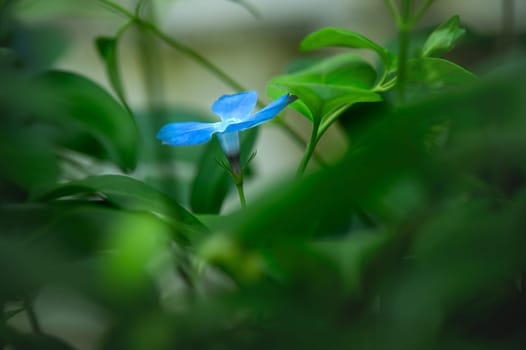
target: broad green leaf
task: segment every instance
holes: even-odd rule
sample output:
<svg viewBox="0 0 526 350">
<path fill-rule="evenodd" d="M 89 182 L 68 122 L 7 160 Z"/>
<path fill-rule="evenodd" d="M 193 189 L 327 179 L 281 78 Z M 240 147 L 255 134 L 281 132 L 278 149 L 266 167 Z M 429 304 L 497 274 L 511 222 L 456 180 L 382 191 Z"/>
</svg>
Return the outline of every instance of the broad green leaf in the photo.
<svg viewBox="0 0 526 350">
<path fill-rule="evenodd" d="M 117 53 L 117 48 L 118 42 L 116 38 L 110 37 L 98 37 L 95 43 L 99 54 L 104 61 L 106 68 L 106 72 L 112 87 L 123 105 L 127 106 L 123 87 L 118 68 Z"/>
<path fill-rule="evenodd" d="M 46 105 L 47 109 L 34 111 L 38 116 L 61 126 L 67 130 L 73 127 L 94 138 L 104 149 L 107 156 L 126 172 L 135 168 L 137 159 L 138 145 L 138 136 L 137 129 L 131 115 L 109 93 L 92 81 L 78 74 L 62 71 L 50 71 L 37 77 L 35 81 L 41 92 L 45 94 L 47 98 Z"/>
<path fill-rule="evenodd" d="M 422 50 L 422 56 L 441 56 L 450 51 L 451 51 L 461 38 L 465 35 L 466 31 L 464 28 L 460 27 L 460 19 L 458 15 L 455 15 L 442 24 L 432 32 L 426 41 Z"/>
<path fill-rule="evenodd" d="M 478 79 L 474 74 L 450 61 L 440 58 L 425 57 L 413 59 L 408 61 L 408 83 L 409 96 L 416 97 L 424 97 L 445 90 L 476 82 Z"/>
<path fill-rule="evenodd" d="M 46 190 L 34 196 L 34 200 L 45 201 L 72 196 L 87 195 L 93 195 L 106 201 L 120 208 L 128 210 L 150 212 L 158 216 L 170 224 L 186 239 L 191 240 L 204 233 L 206 229 L 201 222 L 185 209 L 169 197 L 146 184 L 140 181 L 130 177 L 117 175 L 101 175 L 86 178 L 82 180 L 65 183 Z"/>
<path fill-rule="evenodd" d="M 343 54 L 327 58 L 303 70 L 294 73 L 273 78 L 268 84 L 267 93 L 271 98 L 276 98 L 287 91 L 298 96 L 299 100 L 290 105 L 313 122 L 319 122 L 328 115 L 341 107 L 348 106 L 358 102 L 369 102 L 378 101 L 382 98 L 377 94 L 369 90 L 373 85 L 376 79 L 376 71 L 359 56 L 352 54 Z"/>
<path fill-rule="evenodd" d="M 305 37 L 300 46 L 302 50 L 308 51 L 330 46 L 335 46 L 352 48 L 373 50 L 378 54 L 384 65 L 384 69 L 389 72 L 393 65 L 394 58 L 393 54 L 379 45 L 364 36 L 342 28 L 336 28 L 328 27 L 312 33 Z"/>
<path fill-rule="evenodd" d="M 221 207 L 228 192 L 233 186 L 232 178 L 228 172 L 221 166 L 217 163 L 226 161 L 224 154 L 215 137 L 213 141 L 208 143 L 206 148 L 203 153 L 199 163 L 195 179 L 192 185 L 190 202 L 192 210 L 197 213 L 204 214 L 216 214 L 220 212 Z M 257 137 L 257 128 L 241 133 L 241 164 L 245 164 L 249 158 Z"/>
</svg>

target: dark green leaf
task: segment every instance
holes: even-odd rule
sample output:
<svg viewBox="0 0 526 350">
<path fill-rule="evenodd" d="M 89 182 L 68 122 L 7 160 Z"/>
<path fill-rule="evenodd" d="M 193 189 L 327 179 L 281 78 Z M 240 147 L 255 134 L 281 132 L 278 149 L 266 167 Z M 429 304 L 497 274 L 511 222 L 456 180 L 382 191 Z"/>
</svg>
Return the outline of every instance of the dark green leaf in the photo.
<svg viewBox="0 0 526 350">
<path fill-rule="evenodd" d="M 58 160 L 55 154 L 53 145 L 35 130 L 9 130 L 9 132 L 0 131 L 1 142 L 0 143 L 0 172 L 3 177 L 29 191 L 37 187 L 53 183 L 58 179 L 59 173 L 59 169 Z"/>
<path fill-rule="evenodd" d="M 192 240 L 198 238 L 196 235 L 200 235 L 206 231 L 205 227 L 201 224 L 199 220 L 169 197 L 140 181 L 130 177 L 115 175 L 92 176 L 82 180 L 58 185 L 35 196 L 35 200 L 42 201 L 80 195 L 94 195 L 120 208 L 128 210 L 150 212 L 157 215 L 170 224 L 186 239 Z"/>
<path fill-rule="evenodd" d="M 289 92 L 298 96 L 299 100 L 290 105 L 312 121 L 319 122 L 337 109 L 359 102 L 370 102 L 382 100 L 380 96 L 371 90 L 376 79 L 376 71 L 359 56 L 352 54 L 342 54 L 325 59 L 303 70 L 292 74 L 275 77 L 268 83 L 267 94 L 272 98 L 276 98 L 284 93 Z"/>
<path fill-rule="evenodd" d="M 336 28 L 328 27 L 308 35 L 301 43 L 301 49 L 307 51 L 322 48 L 322 47 L 335 46 L 362 49 L 367 49 L 375 51 L 380 57 L 384 65 L 384 69 L 388 71 L 392 68 L 394 58 L 393 54 L 364 36 L 342 28 Z"/>
<path fill-rule="evenodd" d="M 131 115 L 107 92 L 93 81 L 74 73 L 59 71 L 50 71 L 37 77 L 35 82 L 40 89 L 39 91 L 47 96 L 46 105 L 47 109 L 34 111 L 38 116 L 54 123 L 65 126 L 66 130 L 73 125 L 84 133 L 94 137 L 104 149 L 108 157 L 112 160 L 122 169 L 126 171 L 134 169 L 136 165 L 138 146 L 138 136 L 136 127 Z"/>
<path fill-rule="evenodd" d="M 218 163 L 218 161 L 226 161 L 224 154 L 218 142 L 214 139 L 213 142 L 209 142 L 206 149 L 204 151 L 200 161 L 195 179 L 192 186 L 190 203 L 193 211 L 197 213 L 208 214 L 218 214 L 228 192 L 233 186 L 232 178 L 229 173 L 222 167 Z M 245 164 L 251 153 L 257 137 L 257 129 L 252 129 L 241 134 L 241 164 Z"/>
<path fill-rule="evenodd" d="M 106 68 L 106 72 L 112 87 L 123 105 L 127 106 L 123 87 L 118 68 L 117 53 L 117 48 L 118 42 L 116 38 L 108 37 L 98 37 L 96 40 L 96 44 L 97 50 L 102 59 L 104 60 Z"/>
<path fill-rule="evenodd" d="M 422 50 L 422 56 L 441 56 L 452 50 L 458 42 L 465 35 L 466 31 L 464 28 L 460 27 L 460 19 L 458 15 L 455 15 L 442 24 L 432 32 L 426 41 Z"/>
</svg>

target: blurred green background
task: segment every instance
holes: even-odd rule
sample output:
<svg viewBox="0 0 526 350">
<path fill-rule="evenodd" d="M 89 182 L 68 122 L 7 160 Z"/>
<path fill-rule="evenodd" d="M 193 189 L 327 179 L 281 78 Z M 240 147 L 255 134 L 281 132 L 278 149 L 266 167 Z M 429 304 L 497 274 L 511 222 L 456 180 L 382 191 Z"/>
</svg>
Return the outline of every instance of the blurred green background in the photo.
<svg viewBox="0 0 526 350">
<path fill-rule="evenodd" d="M 397 104 L 393 92 L 382 93 L 382 102 L 353 104 L 322 139 L 305 177 L 293 176 L 304 149 L 281 124 L 286 123 L 306 142 L 312 123 L 293 109 L 243 139 L 243 159 L 254 149 L 258 154 L 248 170 L 247 208 L 241 210 L 229 179 L 216 162 L 223 156 L 216 144 L 179 148 L 162 147 L 154 136 L 160 126 L 170 121 L 215 120 L 208 108 L 217 97 L 235 90 L 183 50 L 174 50 L 135 22 L 115 41 L 127 18 L 96 0 L 0 0 L 0 309 L 0 349 L 124 349 L 129 350 L 198 349 L 524 349 L 526 345 L 526 300 L 522 283 L 526 269 L 526 191 L 526 107 L 524 45 L 526 2 L 517 0 L 436 0 L 413 33 L 410 54 L 415 57 L 430 31 L 457 13 L 467 34 L 445 57 L 477 75 L 449 66 L 411 66 L 406 104 Z M 314 60 L 350 50 L 333 47 L 309 53 L 299 51 L 299 43 L 308 34 L 325 26 L 341 27 L 360 33 L 396 52 L 397 29 L 383 1 L 347 0 L 242 1 L 212 0 L 116 1 L 130 12 L 136 11 L 163 33 L 202 55 L 246 88 L 257 90 L 266 104 L 266 85 L 276 76 L 300 69 Z M 379 65 L 374 54 L 358 50 L 375 69 Z"/>
</svg>

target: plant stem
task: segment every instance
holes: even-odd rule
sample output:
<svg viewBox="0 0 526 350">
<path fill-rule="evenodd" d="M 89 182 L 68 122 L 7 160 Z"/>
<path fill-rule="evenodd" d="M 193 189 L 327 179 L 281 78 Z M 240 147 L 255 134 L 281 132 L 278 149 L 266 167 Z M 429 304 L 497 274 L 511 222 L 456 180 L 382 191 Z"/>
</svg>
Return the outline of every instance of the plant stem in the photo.
<svg viewBox="0 0 526 350">
<path fill-rule="evenodd" d="M 311 136 L 310 140 L 307 146 L 306 150 L 299 166 L 297 170 L 296 176 L 301 177 L 304 173 L 311 157 L 314 151 L 319 140 L 318 136 L 318 132 L 320 124 L 319 122 L 314 122 L 313 124 Z"/>
<path fill-rule="evenodd" d="M 397 27 L 401 20 L 400 15 L 400 14 L 393 0 L 384 0 L 391 13 L 397 24 Z"/>
<path fill-rule="evenodd" d="M 24 308 L 26 310 L 29 322 L 32 329 L 34 333 L 39 334 L 43 334 L 43 332 L 38 320 L 35 312 L 33 306 L 33 302 L 29 296 L 25 295 L 23 298 Z"/>
<path fill-rule="evenodd" d="M 246 208 L 246 200 L 244 192 L 243 182 L 242 178 L 240 181 L 236 181 L 236 187 L 238 194 L 240 202 L 242 208 Z"/>
<path fill-rule="evenodd" d="M 351 106 L 348 104 L 346 104 L 333 112 L 330 116 L 326 118 L 325 122 L 321 124 L 317 133 L 317 138 L 320 139 L 326 131 L 339 116 L 346 110 Z"/>
<path fill-rule="evenodd" d="M 289 125 L 282 119 L 280 121 L 279 119 L 277 124 L 281 126 L 294 140 L 295 141 L 304 148 L 308 145 L 307 144 L 303 139 L 302 136 Z M 314 152 L 312 156 L 312 157 L 319 165 L 323 167 L 327 167 L 327 165 L 323 159 L 315 152 Z"/>
<path fill-rule="evenodd" d="M 411 0 L 402 0 L 401 21 L 398 26 L 399 36 L 399 55 L 398 66 L 397 89 L 397 97 L 398 103 L 402 104 L 405 103 L 406 93 L 407 65 L 409 46 L 409 36 L 411 28 L 410 18 L 411 16 Z"/>
</svg>

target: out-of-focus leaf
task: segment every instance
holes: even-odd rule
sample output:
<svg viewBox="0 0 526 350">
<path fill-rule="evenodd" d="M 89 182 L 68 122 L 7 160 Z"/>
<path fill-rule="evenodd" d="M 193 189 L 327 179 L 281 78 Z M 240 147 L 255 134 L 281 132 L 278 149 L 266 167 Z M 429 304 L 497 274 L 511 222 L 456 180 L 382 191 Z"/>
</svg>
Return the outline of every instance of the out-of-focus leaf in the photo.
<svg viewBox="0 0 526 350">
<path fill-rule="evenodd" d="M 56 28 L 41 25 L 37 26 L 17 27 L 12 36 L 10 46 L 16 52 L 18 61 L 28 70 L 34 72 L 38 72 L 48 68 L 67 50 L 68 39 L 64 31 Z"/>
<path fill-rule="evenodd" d="M 393 65 L 394 59 L 394 55 L 381 46 L 360 34 L 341 28 L 336 28 L 328 27 L 312 33 L 305 37 L 300 46 L 302 50 L 308 51 L 324 47 L 333 46 L 373 50 L 381 57 L 385 71 L 390 71 Z"/>
<path fill-rule="evenodd" d="M 228 172 L 221 166 L 217 163 L 225 161 L 225 156 L 218 142 L 214 139 L 213 141 L 208 143 L 204 151 L 200 160 L 195 179 L 192 185 L 190 202 L 192 210 L 197 213 L 204 214 L 215 214 L 219 213 L 225 198 L 228 192 L 233 186 L 232 178 Z M 250 156 L 257 137 L 257 129 L 252 129 L 241 134 L 241 164 L 246 164 Z"/>
<path fill-rule="evenodd" d="M 81 195 L 93 195 L 123 209 L 128 210 L 150 212 L 160 217 L 175 229 L 183 239 L 188 240 L 196 239 L 207 230 L 202 223 L 190 213 L 176 202 L 166 195 L 161 192 L 140 181 L 130 177 L 117 175 L 101 175 L 86 178 L 81 180 L 57 185 L 34 197 L 34 199 L 41 201 Z"/>
<path fill-rule="evenodd" d="M 31 290 L 43 284 L 52 283 L 64 284 L 101 299 L 112 308 L 116 307 L 129 310 L 131 304 L 135 310 L 157 304 L 157 294 L 152 292 L 153 287 L 146 271 L 146 265 L 169 247 L 169 235 L 173 232 L 173 227 L 150 212 L 112 208 L 100 202 L 91 202 L 70 200 L 41 204 L 33 203 L 0 207 L 0 221 L 4 227 L 0 239 L 0 295 L 11 300 L 20 292 Z"/>
<path fill-rule="evenodd" d="M 59 71 L 50 71 L 37 77 L 35 83 L 41 93 L 45 93 L 47 109 L 34 111 L 38 116 L 47 120 L 65 126 L 67 131 L 69 124 L 74 125 L 87 134 L 95 138 L 103 147 L 108 157 L 116 163 L 122 170 L 129 171 L 135 168 L 137 159 L 138 145 L 138 134 L 134 121 L 128 112 L 110 95 L 103 89 L 95 83 L 86 78 L 74 73 Z"/>
<path fill-rule="evenodd" d="M 95 42 L 97 50 L 100 56 L 104 61 L 106 68 L 106 72 L 112 87 L 122 103 L 126 106 L 126 101 L 123 87 L 118 68 L 117 53 L 117 48 L 118 42 L 116 38 L 110 37 L 98 37 Z"/>
<path fill-rule="evenodd" d="M 460 27 L 460 19 L 458 15 L 455 15 L 442 24 L 432 32 L 426 41 L 422 50 L 422 56 L 441 56 L 452 50 L 457 43 L 462 39 L 466 32 L 464 28 Z"/>
<path fill-rule="evenodd" d="M 0 172 L 4 178 L 20 186 L 28 192 L 37 187 L 53 183 L 58 179 L 59 171 L 58 160 L 55 154 L 53 146 L 50 142 L 37 133 L 32 130 L 18 130 L 14 131 L 9 129 L 0 131 Z"/>
<path fill-rule="evenodd" d="M 408 95 L 412 97 L 428 97 L 439 92 L 460 87 L 467 84 L 471 84 L 479 80 L 474 74 L 450 61 L 438 58 L 426 57 L 414 59 L 408 61 Z"/>
<path fill-rule="evenodd" d="M 344 54 L 327 58 L 301 71 L 292 74 L 279 76 L 272 79 L 267 86 L 267 94 L 272 98 L 276 98 L 286 92 L 296 95 L 300 99 L 291 105 L 294 108 L 314 122 L 319 122 L 337 109 L 359 102 L 372 102 L 381 100 L 380 95 L 369 90 L 372 86 L 376 78 L 376 71 L 359 56 L 352 54 Z"/>
<path fill-rule="evenodd" d="M 370 264 L 373 259 L 379 255 L 379 251 L 389 243 L 389 236 L 381 232 L 365 232 L 356 232 L 344 239 L 326 240 L 314 243 L 314 248 L 333 261 L 336 267 L 341 274 L 343 285 L 355 294 L 363 292 L 364 273 L 367 272 L 366 267 Z"/>
</svg>

